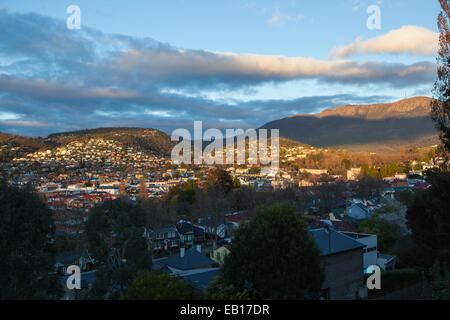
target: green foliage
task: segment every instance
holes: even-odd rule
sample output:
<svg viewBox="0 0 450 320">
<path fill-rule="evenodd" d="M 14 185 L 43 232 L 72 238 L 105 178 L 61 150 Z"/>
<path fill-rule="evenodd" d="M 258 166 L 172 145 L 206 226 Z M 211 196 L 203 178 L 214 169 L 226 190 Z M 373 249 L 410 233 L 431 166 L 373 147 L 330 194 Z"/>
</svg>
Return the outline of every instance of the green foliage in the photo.
<svg viewBox="0 0 450 320">
<path fill-rule="evenodd" d="M 358 227 L 358 232 L 363 233 L 369 234 L 373 234 L 377 235 L 378 245 L 378 250 L 381 252 L 388 250 L 394 246 L 401 234 L 401 230 L 399 226 L 384 219 L 380 218 L 376 216 L 372 216 L 362 222 Z"/>
<path fill-rule="evenodd" d="M 412 286 L 421 284 L 423 280 L 422 274 L 418 271 L 414 269 L 398 269 L 394 270 L 391 270 L 381 273 L 381 290 L 369 291 L 369 297 L 374 298 L 392 292 Z M 365 283 L 370 275 L 365 275 Z"/>
<path fill-rule="evenodd" d="M 423 298 L 429 298 L 435 300 L 450 300 L 450 274 L 447 267 L 442 268 L 439 262 L 436 262 L 434 266 L 432 267 L 431 272 L 432 276 L 428 284 L 429 291 L 425 292 L 429 295 Z"/>
<path fill-rule="evenodd" d="M 101 205 L 94 208 L 90 214 L 86 226 L 86 231 L 89 243 L 89 249 L 97 260 L 104 266 L 103 272 L 109 276 L 111 280 L 123 290 L 130 282 L 133 276 L 141 269 L 145 269 L 150 266 L 151 260 L 148 240 L 143 236 L 146 224 L 146 216 L 145 212 L 140 205 L 133 204 L 124 199 L 108 200 Z"/>
<path fill-rule="evenodd" d="M 166 197 L 170 204 L 170 206 L 175 212 L 178 216 L 192 216 L 192 207 L 195 202 L 196 198 L 196 191 L 198 187 L 197 183 L 191 180 L 190 181 L 177 185 L 171 188 L 168 193 Z"/>
<path fill-rule="evenodd" d="M 411 191 L 407 189 L 403 190 L 396 194 L 399 200 L 399 201 L 406 205 L 408 205 L 412 204 L 414 197 L 414 193 Z"/>
<path fill-rule="evenodd" d="M 249 300 L 249 294 L 245 288 L 241 293 L 231 284 L 226 284 L 223 273 L 219 271 L 219 273 L 213 280 L 208 288 L 206 289 L 205 294 L 206 299 L 211 300 Z"/>
<path fill-rule="evenodd" d="M 230 253 L 226 258 L 223 267 L 224 284 L 236 289 L 236 294 L 247 290 L 251 299 L 309 299 L 318 297 L 324 277 L 324 272 L 320 262 L 319 251 L 308 229 L 307 225 L 290 205 L 274 205 L 270 207 L 258 207 L 254 218 L 248 223 L 242 225 L 236 230 Z"/>
<path fill-rule="evenodd" d="M 450 172 L 437 172 L 429 171 L 427 177 L 428 181 L 432 186 L 425 190 L 416 192 L 413 203 L 408 208 L 406 216 L 408 225 L 412 233 L 412 238 L 417 248 L 421 250 L 416 253 L 425 258 L 420 268 L 429 269 L 438 259 L 448 267 L 450 264 L 450 216 L 449 212 L 450 204 Z"/>
<path fill-rule="evenodd" d="M 232 178 L 228 172 L 222 169 L 216 167 L 210 170 L 207 177 L 207 183 L 210 188 L 216 188 L 226 193 L 230 192 L 235 186 Z"/>
<path fill-rule="evenodd" d="M 191 298 L 191 290 L 189 285 L 181 279 L 167 274 L 160 271 L 153 270 L 151 271 L 146 271 L 139 273 L 128 288 L 125 297 L 128 300 L 185 300 Z"/>
<path fill-rule="evenodd" d="M 0 188 L 0 293 L 0 299 L 58 299 L 62 293 L 62 288 L 58 278 L 48 274 L 54 271 L 55 257 L 55 249 L 50 239 L 55 230 L 54 224 L 49 210 L 35 194 L 2 184 Z"/>
<path fill-rule="evenodd" d="M 435 83 L 433 93 L 436 100 L 432 100 L 431 105 L 431 117 L 435 123 L 435 127 L 439 130 L 439 136 L 441 141 L 442 153 L 448 162 L 448 154 L 450 151 L 450 93 L 449 89 L 450 71 L 450 45 L 449 47 L 450 37 L 449 23 L 450 15 L 450 8 L 447 0 L 439 0 L 442 9 L 438 17 L 438 26 L 440 34 L 440 45 L 437 58 L 437 79 Z"/>
</svg>

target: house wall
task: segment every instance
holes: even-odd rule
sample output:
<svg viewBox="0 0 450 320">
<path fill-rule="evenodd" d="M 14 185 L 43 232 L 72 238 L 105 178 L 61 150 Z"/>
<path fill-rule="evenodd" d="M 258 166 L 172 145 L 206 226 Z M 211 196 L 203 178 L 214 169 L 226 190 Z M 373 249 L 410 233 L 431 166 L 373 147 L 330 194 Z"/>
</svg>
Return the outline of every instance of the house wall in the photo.
<svg viewBox="0 0 450 320">
<path fill-rule="evenodd" d="M 356 239 L 358 241 L 363 244 L 367 246 L 364 250 L 364 268 L 377 264 L 378 253 L 377 244 L 377 235 L 373 235 L 368 237 Z"/>
<path fill-rule="evenodd" d="M 212 260 L 216 261 L 219 265 L 223 265 L 225 257 L 231 252 L 226 248 L 224 247 L 217 248 L 219 249 L 214 250 L 213 254 L 211 258 Z"/>
<path fill-rule="evenodd" d="M 358 296 L 358 290 L 364 284 L 363 267 L 363 248 L 327 256 L 320 257 L 325 269 L 325 279 L 322 288 L 330 290 L 330 300 L 341 300 L 356 299 Z"/>
</svg>

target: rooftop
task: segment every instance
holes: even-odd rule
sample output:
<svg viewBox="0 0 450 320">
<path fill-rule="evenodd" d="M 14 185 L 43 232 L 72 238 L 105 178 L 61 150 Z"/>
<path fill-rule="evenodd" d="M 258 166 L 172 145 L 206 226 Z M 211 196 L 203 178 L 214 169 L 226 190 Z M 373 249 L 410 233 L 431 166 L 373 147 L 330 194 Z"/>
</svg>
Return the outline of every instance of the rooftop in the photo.
<svg viewBox="0 0 450 320">
<path fill-rule="evenodd" d="M 339 232 L 332 229 L 321 228 L 319 229 L 310 230 L 317 245 L 320 251 L 320 255 L 323 256 L 331 255 L 364 247 L 365 246 L 351 237 Z"/>
</svg>

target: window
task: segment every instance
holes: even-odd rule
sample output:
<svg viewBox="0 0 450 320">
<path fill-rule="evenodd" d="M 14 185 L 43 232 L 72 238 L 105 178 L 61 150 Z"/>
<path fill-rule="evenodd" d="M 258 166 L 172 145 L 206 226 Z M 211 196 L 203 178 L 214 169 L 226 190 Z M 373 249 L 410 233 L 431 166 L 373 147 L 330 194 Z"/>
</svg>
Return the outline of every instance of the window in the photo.
<svg viewBox="0 0 450 320">
<path fill-rule="evenodd" d="M 368 248 L 364 249 L 364 252 L 367 253 L 377 250 L 377 247 L 370 247 L 372 248 Z"/>
</svg>

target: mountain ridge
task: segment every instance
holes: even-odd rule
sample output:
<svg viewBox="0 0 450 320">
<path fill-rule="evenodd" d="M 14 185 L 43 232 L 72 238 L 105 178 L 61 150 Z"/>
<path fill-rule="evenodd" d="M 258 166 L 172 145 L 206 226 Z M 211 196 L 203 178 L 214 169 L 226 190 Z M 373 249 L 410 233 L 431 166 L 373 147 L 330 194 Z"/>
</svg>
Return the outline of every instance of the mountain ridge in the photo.
<svg viewBox="0 0 450 320">
<path fill-rule="evenodd" d="M 420 96 L 401 100 L 395 102 L 366 105 L 345 105 L 330 109 L 326 109 L 317 114 L 301 115 L 292 115 L 285 118 L 269 122 L 262 126 L 263 129 L 280 129 L 280 136 L 317 147 L 342 147 L 351 151 L 388 153 L 397 152 L 400 147 L 420 146 L 427 146 L 439 143 L 437 133 L 429 114 L 432 98 Z"/>
</svg>

